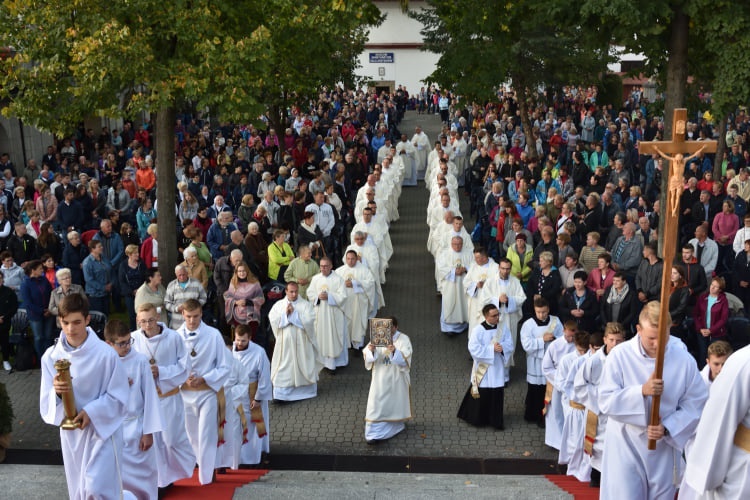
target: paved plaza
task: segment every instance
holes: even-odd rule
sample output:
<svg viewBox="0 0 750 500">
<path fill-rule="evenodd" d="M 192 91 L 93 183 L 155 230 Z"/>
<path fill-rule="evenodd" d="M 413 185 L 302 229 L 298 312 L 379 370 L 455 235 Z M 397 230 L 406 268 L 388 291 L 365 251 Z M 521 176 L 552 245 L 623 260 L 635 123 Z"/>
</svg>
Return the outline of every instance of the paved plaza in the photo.
<svg viewBox="0 0 750 500">
<path fill-rule="evenodd" d="M 412 457 L 444 457 L 519 460 L 539 459 L 553 461 L 558 454 L 543 444 L 544 430 L 522 421 L 523 403 L 526 392 L 524 354 L 519 343 L 505 398 L 505 431 L 474 428 L 456 418 L 456 413 L 468 385 L 471 364 L 466 336 L 448 338 L 441 334 L 439 325 L 440 301 L 435 294 L 433 260 L 426 248 L 428 229 L 425 222 L 428 193 L 422 183 L 417 187 L 403 188 L 399 208 L 401 218 L 390 227 L 394 253 L 383 289 L 387 304 L 380 314 L 398 316 L 401 330 L 411 338 L 414 350 L 411 374 L 414 418 L 407 426 L 406 431 L 387 442 L 376 446 L 368 446 L 364 440 L 364 419 L 370 376 L 364 367 L 360 353 L 350 350 L 350 364 L 333 376 L 325 370 L 321 375 L 318 398 L 294 403 L 271 405 L 270 429 L 272 454 L 301 455 L 338 455 Z M 9 374 L 0 371 L 0 382 L 5 383 L 12 399 L 16 416 L 12 447 L 18 449 L 59 450 L 59 430 L 43 423 L 39 415 L 39 370 Z M 399 128 L 411 137 L 418 122 L 434 142 L 440 125 L 438 117 L 409 112 Z M 464 213 L 468 217 L 468 198 L 461 194 Z M 466 220 L 469 228 L 474 222 Z"/>
</svg>

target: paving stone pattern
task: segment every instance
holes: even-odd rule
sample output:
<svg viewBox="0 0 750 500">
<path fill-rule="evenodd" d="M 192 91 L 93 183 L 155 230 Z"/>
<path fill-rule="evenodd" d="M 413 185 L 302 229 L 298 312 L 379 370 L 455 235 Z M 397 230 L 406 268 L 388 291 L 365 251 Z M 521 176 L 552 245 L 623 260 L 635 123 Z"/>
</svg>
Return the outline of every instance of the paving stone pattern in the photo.
<svg viewBox="0 0 750 500">
<path fill-rule="evenodd" d="M 350 351 L 350 364 L 333 375 L 323 370 L 319 383 L 319 394 L 315 399 L 293 403 L 271 405 L 270 431 L 272 452 L 296 454 L 378 455 L 399 456 L 555 459 L 557 453 L 544 445 L 544 430 L 523 421 L 523 403 L 526 391 L 524 356 L 519 344 L 510 384 L 505 393 L 505 431 L 474 428 L 456 418 L 456 412 L 467 388 L 471 365 L 466 336 L 448 338 L 441 334 L 439 324 L 440 300 L 435 294 L 433 260 L 426 248 L 428 229 L 425 222 L 428 194 L 422 183 L 417 187 L 403 188 L 399 206 L 400 219 L 390 227 L 394 253 L 383 289 L 387 305 L 379 315 L 393 314 L 399 319 L 400 329 L 410 337 L 414 350 L 412 370 L 412 403 L 415 417 L 407 426 L 406 431 L 386 443 L 369 447 L 364 441 L 364 418 L 370 379 L 359 352 Z M 38 409 L 39 370 L 8 375 L 0 370 L 0 382 L 6 383 L 13 402 L 16 416 L 13 447 L 29 449 L 59 449 L 59 430 L 41 422 Z M 410 112 L 399 127 L 411 137 L 416 124 L 420 124 L 434 142 L 439 130 L 439 118 L 427 115 L 419 116 Z M 468 198 L 461 194 L 461 206 L 468 220 Z M 474 222 L 466 220 L 469 228 Z"/>
</svg>

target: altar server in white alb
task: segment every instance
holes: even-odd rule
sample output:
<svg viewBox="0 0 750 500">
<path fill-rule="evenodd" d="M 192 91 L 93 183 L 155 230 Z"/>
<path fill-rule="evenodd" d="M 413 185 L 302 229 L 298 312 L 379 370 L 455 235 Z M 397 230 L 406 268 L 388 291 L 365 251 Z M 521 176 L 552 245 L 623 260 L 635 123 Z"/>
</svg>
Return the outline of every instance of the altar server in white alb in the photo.
<svg viewBox="0 0 750 500">
<path fill-rule="evenodd" d="M 707 387 L 702 381 L 694 359 L 679 341 L 670 341 L 665 348 L 663 379 L 653 377 L 659 338 L 658 324 L 660 305 L 656 300 L 646 304 L 640 314 L 637 336 L 613 349 L 605 364 L 599 391 L 599 407 L 608 418 L 602 467 L 601 498 L 672 499 L 679 480 L 678 467 L 685 444 L 694 433 L 707 397 Z M 648 424 L 653 395 L 661 395 L 660 415 L 661 423 L 653 426 Z M 656 450 L 647 450 L 648 439 L 656 440 Z"/>
<path fill-rule="evenodd" d="M 575 350 L 574 337 L 578 327 L 575 321 L 567 321 L 563 326 L 563 335 L 552 342 L 547 348 L 542 361 L 542 369 L 546 382 L 544 404 L 545 402 L 545 444 L 559 451 L 561 444 L 561 435 L 564 422 L 563 406 L 568 403 L 562 401 L 562 387 L 556 383 L 557 372 L 561 359 Z"/>
<path fill-rule="evenodd" d="M 398 320 L 391 316 L 392 326 L 392 337 L 391 344 L 387 346 L 377 347 L 370 343 L 363 349 L 365 367 L 372 372 L 371 384 L 368 398 L 366 414 L 365 438 L 368 444 L 374 444 L 391 438 L 405 429 L 405 422 L 412 418 L 410 394 L 410 370 L 412 362 L 412 346 L 409 338 L 398 330 Z"/>
<path fill-rule="evenodd" d="M 230 369 L 228 377 L 224 381 L 224 397 L 225 403 L 224 407 L 219 407 L 219 418 L 224 424 L 219 429 L 219 445 L 217 451 L 216 468 L 229 468 L 237 470 L 240 464 L 241 449 L 244 437 L 240 414 L 240 408 L 244 414 L 243 399 L 247 397 L 249 383 L 245 368 L 239 361 L 232 356 L 230 348 L 225 350 L 225 352 Z"/>
<path fill-rule="evenodd" d="M 61 395 L 73 391 L 77 413 L 73 420 L 81 426 L 73 430 L 60 429 L 61 445 L 69 498 L 75 500 L 94 498 L 117 499 L 123 494 L 120 467 L 122 459 L 122 428 L 129 396 L 128 378 L 124 367 L 116 353 L 87 326 L 90 318 L 88 301 L 84 295 L 72 294 L 64 298 L 58 308 L 62 332 L 56 344 L 46 351 L 41 360 L 42 372 L 40 394 L 40 411 L 42 419 L 48 424 L 60 426 L 65 415 Z M 54 366 L 57 361 L 63 359 L 70 361 L 71 382 L 61 381 Z"/>
<path fill-rule="evenodd" d="M 320 273 L 313 277 L 307 291 L 308 302 L 312 304 L 315 315 L 315 333 L 318 347 L 325 367 L 333 372 L 338 367 L 348 365 L 348 351 L 349 343 L 344 308 L 347 297 L 344 281 L 338 274 L 332 272 L 332 261 L 325 256 L 320 262 Z"/>
<path fill-rule="evenodd" d="M 147 357 L 131 349 L 132 341 L 131 334 L 126 324 L 118 319 L 107 322 L 104 331 L 104 338 L 118 355 L 125 368 L 130 386 L 129 397 L 123 429 L 123 439 L 124 443 L 121 466 L 123 488 L 140 499 L 149 499 L 156 498 L 158 494 L 158 474 L 153 473 L 156 468 L 156 457 L 153 447 L 154 435 L 163 429 L 158 399 Z"/>
<path fill-rule="evenodd" d="M 271 364 L 271 380 L 273 387 L 273 399 L 285 401 L 293 401 L 311 398 L 317 396 L 317 384 L 319 373 L 322 367 L 315 338 L 315 314 L 312 306 L 308 301 L 298 298 L 298 285 L 292 281 L 286 284 L 286 297 L 274 304 L 268 316 L 276 341 Z"/>
<path fill-rule="evenodd" d="M 225 404 L 223 385 L 230 372 L 225 346 L 220 332 L 202 322 L 202 306 L 196 299 L 189 299 L 182 306 L 183 324 L 178 331 L 191 358 L 191 373 L 181 389 L 185 410 L 185 427 L 199 466 L 199 480 L 201 484 L 210 484 L 213 480 L 219 442 L 219 429 L 223 424 L 223 419 L 219 419 L 219 411 Z"/>
<path fill-rule="evenodd" d="M 346 263 L 335 271 L 344 281 L 347 298 L 343 309 L 347 323 L 347 329 L 350 340 L 351 347 L 358 350 L 363 347 L 368 327 L 368 320 L 372 309 L 371 302 L 377 300 L 375 294 L 375 280 L 367 267 L 357 260 L 357 255 L 355 251 L 347 251 L 344 259 Z"/>
<path fill-rule="evenodd" d="M 249 385 L 248 390 L 242 400 L 241 420 L 244 416 L 243 432 L 244 436 L 240 457 L 241 464 L 256 464 L 260 463 L 262 452 L 270 453 L 269 440 L 269 401 L 272 397 L 272 390 L 270 372 L 270 364 L 265 350 L 251 340 L 250 330 L 247 325 L 238 325 L 234 332 L 234 343 L 232 351 L 233 356 L 245 367 L 245 373 Z"/>
<path fill-rule="evenodd" d="M 741 500 L 750 497 L 750 347 L 744 347 L 730 356 L 711 385 L 709 398 L 703 410 L 694 442 L 687 454 L 687 466 L 679 499 Z"/>
<path fill-rule="evenodd" d="M 465 395 L 457 415 L 461 419 L 475 426 L 481 427 L 489 425 L 498 430 L 504 430 L 504 402 L 505 368 L 513 354 L 513 346 L 510 336 L 510 329 L 499 325 L 500 312 L 494 304 L 488 304 L 483 307 L 482 311 L 485 321 L 476 326 L 469 340 L 469 351 L 474 361 L 470 378 L 470 386 Z"/>
<path fill-rule="evenodd" d="M 161 432 L 154 434 L 154 443 L 153 447 L 156 457 L 156 466 L 158 474 L 158 487 L 163 488 L 178 480 L 191 477 L 196 463 L 195 455 L 188 439 L 185 427 L 185 410 L 179 388 L 187 379 L 191 368 L 190 357 L 183 341 L 179 334 L 158 321 L 159 315 L 154 304 L 146 303 L 138 306 L 137 323 L 140 328 L 131 334 L 134 340 L 133 349 L 147 357 L 152 378 L 159 400 L 159 405 L 162 422 L 166 424 Z"/>
<path fill-rule="evenodd" d="M 473 256 L 470 249 L 463 249 L 463 240 L 457 236 L 451 240 L 450 248 L 445 249 L 440 255 L 436 262 L 437 273 L 440 278 L 439 286 L 441 294 L 441 314 L 440 319 L 441 331 L 445 334 L 451 336 L 467 330 L 469 317 L 468 310 L 468 302 L 463 281 L 468 269 L 473 262 Z"/>
</svg>

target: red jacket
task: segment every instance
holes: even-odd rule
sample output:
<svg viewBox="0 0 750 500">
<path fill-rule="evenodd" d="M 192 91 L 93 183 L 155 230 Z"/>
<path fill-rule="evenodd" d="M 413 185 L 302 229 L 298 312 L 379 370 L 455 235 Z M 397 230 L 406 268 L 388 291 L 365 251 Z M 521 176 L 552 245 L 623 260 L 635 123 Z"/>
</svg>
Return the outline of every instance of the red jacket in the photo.
<svg viewBox="0 0 750 500">
<path fill-rule="evenodd" d="M 146 268 L 151 268 L 155 260 L 153 256 L 153 249 L 154 241 L 153 237 L 149 236 L 149 237 L 145 239 L 141 246 L 140 253 L 140 259 L 143 261 Z"/>
<path fill-rule="evenodd" d="M 711 309 L 711 314 L 710 339 L 724 339 L 727 334 L 727 326 L 729 315 L 728 300 L 725 294 L 721 291 L 716 302 Z M 693 314 L 695 325 L 696 332 L 706 328 L 706 317 L 709 293 L 705 291 L 698 299 L 694 307 Z"/>
</svg>

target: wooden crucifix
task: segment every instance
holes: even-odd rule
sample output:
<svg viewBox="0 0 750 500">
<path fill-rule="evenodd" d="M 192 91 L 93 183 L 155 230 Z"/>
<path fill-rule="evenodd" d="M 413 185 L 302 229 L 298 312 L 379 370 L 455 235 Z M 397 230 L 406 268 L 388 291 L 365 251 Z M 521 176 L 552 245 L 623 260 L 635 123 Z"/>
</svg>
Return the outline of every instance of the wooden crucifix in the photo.
<svg viewBox="0 0 750 500">
<path fill-rule="evenodd" d="M 686 163 L 701 152 L 711 153 L 716 152 L 717 141 L 684 141 L 687 121 L 687 110 L 683 108 L 674 109 L 672 128 L 672 141 L 663 141 L 641 142 L 639 146 L 639 154 L 652 154 L 656 153 L 669 162 L 667 191 L 661 211 L 664 222 L 662 234 L 663 256 L 663 272 L 661 286 L 659 324 L 659 340 L 655 365 L 654 378 L 661 379 L 663 375 L 665 350 L 669 339 L 671 325 L 667 318 L 669 314 L 670 277 L 678 239 L 680 197 L 683 191 L 685 182 L 684 174 Z M 650 425 L 660 425 L 660 395 L 652 396 L 652 405 L 650 415 Z M 648 440 L 648 450 L 655 450 L 656 440 Z M 687 158 L 682 155 L 691 154 Z"/>
</svg>

